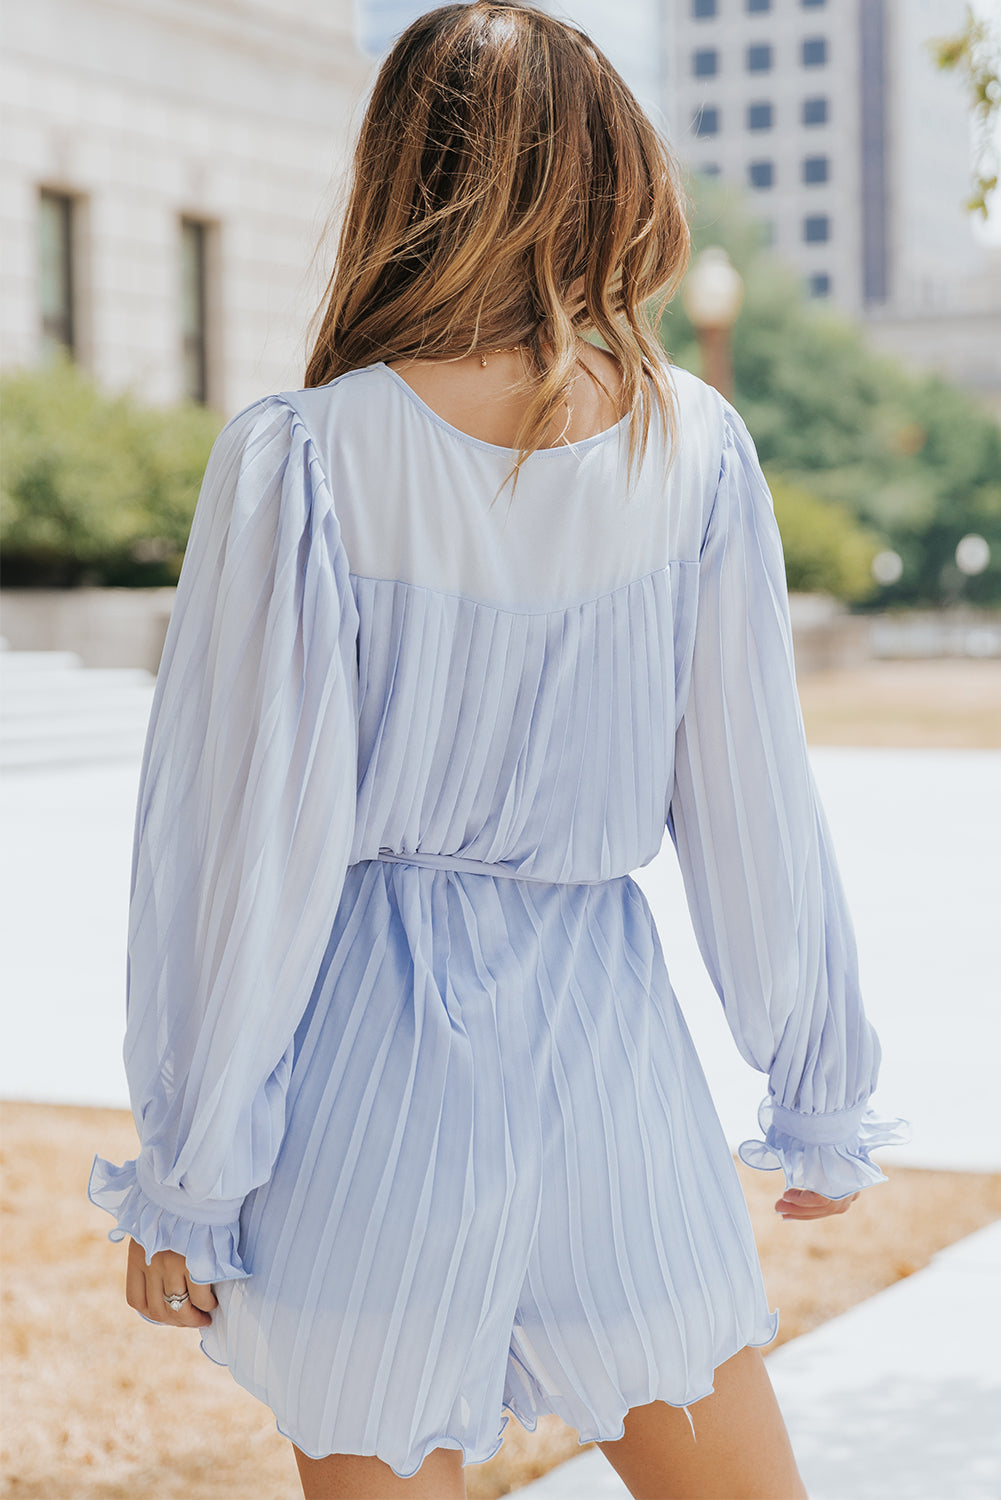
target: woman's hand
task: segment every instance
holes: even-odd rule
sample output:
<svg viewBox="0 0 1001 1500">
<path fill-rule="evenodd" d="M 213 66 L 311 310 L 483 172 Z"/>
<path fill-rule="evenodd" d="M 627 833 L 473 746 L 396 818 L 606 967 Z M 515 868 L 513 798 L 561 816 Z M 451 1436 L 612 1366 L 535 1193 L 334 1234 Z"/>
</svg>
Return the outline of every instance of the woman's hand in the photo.
<svg viewBox="0 0 1001 1500">
<path fill-rule="evenodd" d="M 153 1321 L 179 1327 L 201 1327 L 211 1323 L 210 1311 L 219 1305 L 211 1285 L 192 1282 L 188 1276 L 184 1256 L 171 1251 L 156 1252 L 147 1266 L 145 1251 L 138 1242 L 130 1238 L 126 1276 L 126 1298 L 129 1306 Z M 188 1298 L 176 1313 L 166 1302 L 165 1295 L 186 1293 Z"/>
<path fill-rule="evenodd" d="M 833 1200 L 809 1190 L 788 1188 L 775 1205 L 775 1209 L 783 1218 L 802 1219 L 815 1219 L 846 1212 L 851 1205 L 859 1196 L 858 1191 L 843 1199 Z"/>
</svg>

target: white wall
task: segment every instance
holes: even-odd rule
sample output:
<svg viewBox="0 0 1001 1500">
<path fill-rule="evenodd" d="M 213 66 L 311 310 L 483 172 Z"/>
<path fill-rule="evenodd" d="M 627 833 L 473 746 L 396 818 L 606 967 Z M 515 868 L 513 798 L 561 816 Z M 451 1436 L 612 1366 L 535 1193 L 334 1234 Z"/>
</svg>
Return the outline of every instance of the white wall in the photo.
<svg viewBox="0 0 1001 1500">
<path fill-rule="evenodd" d="M 31 364 L 39 357 L 36 200 L 40 184 L 84 196 L 77 305 L 82 318 L 80 359 L 109 389 L 130 387 L 145 400 L 169 403 L 182 389 L 177 218 L 183 213 L 218 223 L 212 268 L 217 296 L 209 399 L 228 415 L 262 393 L 302 385 L 306 327 L 329 271 L 333 245 L 310 267 L 343 167 L 372 65 L 355 44 L 351 0 L 269 0 L 267 6 L 235 0 L 33 0 L 7 8 L 0 88 L 5 142 L 0 197 L 6 257 L 0 281 L 0 330 L 4 366 Z"/>
</svg>

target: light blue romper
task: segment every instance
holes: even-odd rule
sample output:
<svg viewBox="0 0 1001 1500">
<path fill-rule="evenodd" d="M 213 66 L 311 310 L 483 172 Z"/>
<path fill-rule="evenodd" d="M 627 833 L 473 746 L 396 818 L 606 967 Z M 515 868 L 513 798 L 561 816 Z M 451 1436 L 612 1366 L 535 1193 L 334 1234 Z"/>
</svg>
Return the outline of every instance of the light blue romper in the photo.
<svg viewBox="0 0 1001 1500">
<path fill-rule="evenodd" d="M 886 1179 L 867 1151 L 898 1137 L 866 1104 L 877 1082 L 880 1046 L 861 1004 L 852 931 L 807 756 L 795 684 L 781 549 L 767 488 L 742 419 L 712 388 L 673 366 L 681 444 L 654 420 L 644 464 L 628 479 L 629 418 L 588 440 L 532 453 L 516 486 L 495 496 L 515 455 L 450 427 L 382 362 L 313 388 L 258 399 L 225 425 L 206 468 L 156 686 L 140 779 L 131 885 L 125 1061 L 142 1151 L 121 1168 L 95 1156 L 88 1191 L 148 1253 L 173 1248 L 220 1299 L 201 1347 L 273 1410 L 278 1427 L 308 1455 L 375 1454 L 406 1477 L 439 1445 L 480 1463 L 496 1451 L 510 1413 L 527 1427 L 554 1411 L 586 1441 L 621 1437 L 627 1409 L 657 1399 L 682 1407 L 710 1393 L 718 1364 L 776 1336 L 739 1178 L 668 975 L 652 913 L 630 873 L 656 857 L 667 828 L 677 847 L 699 941 L 739 1051 L 769 1082 L 759 1117 L 765 1139 L 742 1145 L 742 1158 L 834 1198 Z"/>
</svg>

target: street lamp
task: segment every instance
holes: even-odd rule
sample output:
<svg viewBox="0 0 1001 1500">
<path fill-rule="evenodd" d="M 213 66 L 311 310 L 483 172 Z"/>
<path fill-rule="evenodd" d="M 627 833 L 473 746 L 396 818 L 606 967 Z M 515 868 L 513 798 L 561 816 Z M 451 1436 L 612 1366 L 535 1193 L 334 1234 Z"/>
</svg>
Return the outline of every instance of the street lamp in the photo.
<svg viewBox="0 0 1001 1500">
<path fill-rule="evenodd" d="M 699 254 L 685 280 L 682 292 L 683 305 L 699 339 L 703 365 L 703 378 L 727 399 L 732 399 L 733 385 L 731 330 L 743 304 L 744 282 L 722 247 L 710 246 Z"/>
<path fill-rule="evenodd" d="M 969 577 L 976 576 L 985 570 L 990 563 L 991 551 L 988 542 L 980 534 L 972 533 L 964 536 L 957 545 L 955 552 L 955 563 L 961 574 Z"/>
</svg>

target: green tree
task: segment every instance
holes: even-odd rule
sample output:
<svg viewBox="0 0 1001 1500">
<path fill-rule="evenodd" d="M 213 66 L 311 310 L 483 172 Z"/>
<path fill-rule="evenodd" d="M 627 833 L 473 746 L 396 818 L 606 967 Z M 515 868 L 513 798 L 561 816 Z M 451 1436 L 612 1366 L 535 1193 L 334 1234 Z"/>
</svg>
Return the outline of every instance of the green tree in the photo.
<svg viewBox="0 0 1001 1500">
<path fill-rule="evenodd" d="M 820 498 L 800 485 L 790 482 L 783 474 L 769 470 L 766 475 L 774 501 L 775 513 L 783 543 L 787 580 L 790 590 L 826 593 L 846 602 L 857 602 L 870 598 L 876 587 L 870 567 L 881 546 L 881 540 L 878 534 L 862 526 L 845 506 Z"/>
<path fill-rule="evenodd" d="M 709 243 L 722 244 L 745 280 L 745 301 L 733 337 L 735 401 L 751 432 L 764 466 L 818 497 L 841 505 L 901 555 L 905 567 L 899 583 L 873 593 L 873 603 L 940 603 L 955 592 L 953 555 L 959 539 L 971 530 L 986 536 L 992 551 L 991 567 L 966 585 L 967 598 L 983 604 L 1001 602 L 1001 427 L 974 399 L 938 376 L 915 373 L 892 358 L 870 351 L 859 326 L 826 306 L 806 299 L 798 275 L 764 248 L 755 225 L 748 223 L 741 191 L 703 178 L 693 183 L 696 206 L 692 216 L 695 253 Z M 669 307 L 662 325 L 661 338 L 677 363 L 699 373 L 699 349 L 679 296 Z"/>
</svg>

